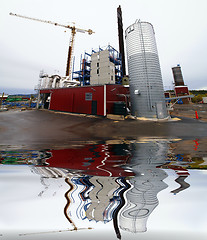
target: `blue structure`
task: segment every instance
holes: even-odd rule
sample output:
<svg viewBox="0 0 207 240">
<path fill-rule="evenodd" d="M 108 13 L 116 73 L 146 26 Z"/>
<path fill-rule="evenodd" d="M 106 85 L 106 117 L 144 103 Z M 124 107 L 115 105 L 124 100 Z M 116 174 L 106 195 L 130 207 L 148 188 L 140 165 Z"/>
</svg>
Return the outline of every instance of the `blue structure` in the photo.
<svg viewBox="0 0 207 240">
<path fill-rule="evenodd" d="M 108 45 L 107 48 L 100 48 L 97 50 L 96 51 L 92 49 L 91 54 L 85 52 L 83 57 L 81 54 L 80 66 L 80 70 L 78 71 L 74 71 L 72 75 L 73 80 L 75 80 L 80 81 L 81 85 L 80 83 L 81 86 L 90 85 L 90 80 L 91 74 L 90 76 L 91 68 L 91 58 L 92 54 L 106 50 L 108 50 L 109 54 L 108 56 L 109 60 L 109 61 L 113 63 L 115 67 L 115 83 L 118 84 L 122 84 L 123 73 L 122 68 L 122 58 L 120 53 L 115 49 L 112 46 Z"/>
</svg>

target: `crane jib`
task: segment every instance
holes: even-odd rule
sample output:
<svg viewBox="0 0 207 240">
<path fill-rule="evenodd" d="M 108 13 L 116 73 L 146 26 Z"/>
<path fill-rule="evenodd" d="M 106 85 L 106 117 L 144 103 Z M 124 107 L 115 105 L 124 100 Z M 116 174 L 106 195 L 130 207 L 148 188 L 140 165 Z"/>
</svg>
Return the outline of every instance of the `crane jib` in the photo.
<svg viewBox="0 0 207 240">
<path fill-rule="evenodd" d="M 77 31 L 78 32 L 85 33 L 87 32 L 90 36 L 93 32 L 94 33 L 91 29 L 88 29 L 88 30 L 76 28 L 75 26 L 65 25 L 50 21 L 34 18 L 21 15 L 12 13 L 9 13 L 10 15 L 27 19 L 41 22 L 51 24 L 57 26 L 63 27 L 71 29 L 71 38 L 69 46 L 68 56 L 67 63 L 66 72 L 66 76 L 69 76 L 69 78 L 71 77 L 71 73 L 72 59 L 73 50 L 74 42 L 74 37 Z"/>
</svg>

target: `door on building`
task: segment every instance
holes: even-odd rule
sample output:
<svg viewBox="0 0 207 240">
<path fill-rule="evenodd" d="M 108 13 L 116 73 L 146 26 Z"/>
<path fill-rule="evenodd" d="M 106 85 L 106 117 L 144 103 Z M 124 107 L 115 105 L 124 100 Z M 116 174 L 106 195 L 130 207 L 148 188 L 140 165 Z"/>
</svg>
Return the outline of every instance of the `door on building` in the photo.
<svg viewBox="0 0 207 240">
<path fill-rule="evenodd" d="M 91 114 L 93 115 L 97 115 L 97 101 L 92 100 L 91 107 Z"/>
<path fill-rule="evenodd" d="M 51 94 L 49 93 L 45 93 L 43 96 L 43 102 L 42 100 L 44 108 L 45 109 L 49 109 L 51 97 Z"/>
</svg>

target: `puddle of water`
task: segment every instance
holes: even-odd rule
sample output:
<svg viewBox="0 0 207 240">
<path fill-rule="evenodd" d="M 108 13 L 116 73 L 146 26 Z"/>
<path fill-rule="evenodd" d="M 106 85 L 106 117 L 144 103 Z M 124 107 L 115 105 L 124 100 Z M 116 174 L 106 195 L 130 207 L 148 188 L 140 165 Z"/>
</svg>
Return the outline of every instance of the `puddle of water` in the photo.
<svg viewBox="0 0 207 240">
<path fill-rule="evenodd" d="M 207 220 L 205 211 L 207 199 L 207 152 L 205 141 L 199 139 L 184 141 L 170 141 L 166 139 L 144 139 L 124 143 L 80 144 L 66 149 L 28 150 L 9 149 L 0 151 L 0 189 L 1 193 L 0 206 L 0 239 L 98 239 L 128 239 L 205 239 L 207 232 L 206 228 Z"/>
</svg>

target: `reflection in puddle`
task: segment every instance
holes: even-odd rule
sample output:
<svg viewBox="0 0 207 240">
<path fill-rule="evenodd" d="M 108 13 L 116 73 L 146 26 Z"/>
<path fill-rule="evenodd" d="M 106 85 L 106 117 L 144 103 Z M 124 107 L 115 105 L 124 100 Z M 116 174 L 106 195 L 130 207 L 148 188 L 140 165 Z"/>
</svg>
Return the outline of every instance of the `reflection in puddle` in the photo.
<svg viewBox="0 0 207 240">
<path fill-rule="evenodd" d="M 156 166 L 164 164 L 167 153 L 168 146 L 166 142 L 149 142 L 147 143 L 139 143 L 134 146 L 133 157 L 131 160 L 130 168 L 132 169 L 136 176 L 129 180 L 131 187 L 126 193 L 126 198 L 127 202 L 121 211 L 120 216 L 120 227 L 125 230 L 132 232 L 144 232 L 147 230 L 146 226 L 148 217 L 157 206 L 158 204 L 157 194 L 168 186 L 162 181 L 168 176 L 165 172 Z"/>
<path fill-rule="evenodd" d="M 64 188 L 64 195 L 62 195 L 61 206 L 62 212 L 69 223 L 70 228 L 65 231 L 76 231 L 96 228 L 96 224 L 101 223 L 113 223 L 114 233 L 118 239 L 122 239 L 122 233 L 127 232 L 137 233 L 140 232 L 147 232 L 147 223 L 151 215 L 158 206 L 158 194 L 170 187 L 166 182 L 169 173 L 173 173 L 175 177 L 173 187 L 175 188 L 166 191 L 174 196 L 191 188 L 191 184 L 188 180 L 191 169 L 206 169 L 206 158 L 207 154 L 203 153 L 202 157 L 194 156 L 184 153 L 177 153 L 174 148 L 174 143 L 161 139 L 142 142 L 134 142 L 127 144 L 94 144 L 82 145 L 66 149 L 33 151 L 33 150 L 0 151 L 0 170 L 3 169 L 4 176 L 8 175 L 6 171 L 9 166 L 14 166 L 18 172 L 18 165 L 29 167 L 34 176 L 40 176 L 41 190 L 37 195 L 40 200 L 44 198 L 49 191 L 53 191 L 52 196 L 56 198 L 57 188 Z M 9 199 L 14 193 L 6 191 Z M 22 234 L 19 232 L 19 237 L 28 234 Z M 15 178 L 12 183 L 15 185 Z M 15 220 L 18 222 L 18 215 Z M 3 225 L 8 230 L 8 226 Z M 22 225 L 20 229 L 25 228 Z"/>
</svg>

